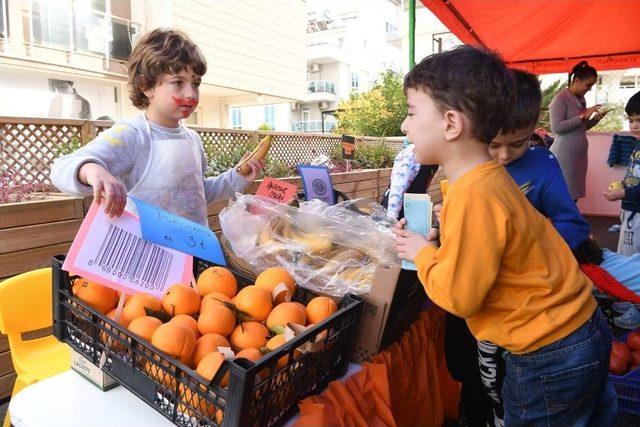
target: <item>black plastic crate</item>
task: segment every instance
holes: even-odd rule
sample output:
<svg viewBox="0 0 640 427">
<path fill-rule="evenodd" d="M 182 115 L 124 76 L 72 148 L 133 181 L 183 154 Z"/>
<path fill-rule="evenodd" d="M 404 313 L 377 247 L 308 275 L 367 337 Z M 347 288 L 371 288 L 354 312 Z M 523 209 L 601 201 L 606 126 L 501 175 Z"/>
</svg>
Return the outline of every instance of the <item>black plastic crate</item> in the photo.
<svg viewBox="0 0 640 427">
<path fill-rule="evenodd" d="M 330 381 L 343 375 L 346 371 L 362 307 L 362 298 L 349 294 L 342 299 L 337 312 L 301 335 L 289 341 L 275 351 L 269 353 L 255 364 L 247 360 L 226 361 L 209 384 L 192 369 L 155 348 L 72 295 L 71 286 L 74 277 L 61 269 L 65 256 L 55 256 L 53 260 L 53 313 L 54 335 L 97 365 L 104 358 L 103 370 L 178 426 L 267 426 L 278 425 L 296 412 L 298 400 L 321 391 Z M 314 339 L 320 343 L 318 351 L 300 354 L 295 351 Z M 316 295 L 299 288 L 294 300 L 305 303 Z M 213 264 L 194 258 L 194 271 L 196 275 Z M 285 356 L 288 364 L 278 370 L 276 363 Z M 245 286 L 250 282 L 237 275 L 239 287 Z M 228 373 L 229 385 L 225 388 L 220 384 Z"/>
</svg>

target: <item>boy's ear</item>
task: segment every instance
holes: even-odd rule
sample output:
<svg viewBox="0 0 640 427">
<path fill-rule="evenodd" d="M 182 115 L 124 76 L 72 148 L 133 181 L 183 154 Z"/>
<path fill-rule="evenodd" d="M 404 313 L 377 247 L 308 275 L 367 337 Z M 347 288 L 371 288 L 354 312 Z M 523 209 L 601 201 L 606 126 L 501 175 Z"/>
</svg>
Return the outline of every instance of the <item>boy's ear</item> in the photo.
<svg viewBox="0 0 640 427">
<path fill-rule="evenodd" d="M 443 115 L 445 136 L 445 141 L 452 141 L 458 139 L 461 135 L 465 126 L 465 119 L 464 115 L 460 112 L 455 110 L 446 110 Z"/>
<path fill-rule="evenodd" d="M 155 87 L 153 87 L 144 91 L 143 92 L 144 95 L 149 99 L 151 99 L 152 98 L 154 93 Z"/>
</svg>

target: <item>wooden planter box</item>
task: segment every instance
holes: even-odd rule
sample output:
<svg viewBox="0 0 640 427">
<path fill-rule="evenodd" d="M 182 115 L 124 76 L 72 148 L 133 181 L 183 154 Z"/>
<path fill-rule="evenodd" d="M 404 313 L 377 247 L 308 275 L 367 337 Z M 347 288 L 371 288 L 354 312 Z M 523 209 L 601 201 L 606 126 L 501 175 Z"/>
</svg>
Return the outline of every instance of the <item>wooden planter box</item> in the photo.
<svg viewBox="0 0 640 427">
<path fill-rule="evenodd" d="M 38 268 L 50 266 L 52 255 L 66 252 L 75 236 L 84 216 L 83 205 L 83 199 L 59 194 L 46 195 L 44 199 L 0 205 L 0 279 Z"/>
</svg>

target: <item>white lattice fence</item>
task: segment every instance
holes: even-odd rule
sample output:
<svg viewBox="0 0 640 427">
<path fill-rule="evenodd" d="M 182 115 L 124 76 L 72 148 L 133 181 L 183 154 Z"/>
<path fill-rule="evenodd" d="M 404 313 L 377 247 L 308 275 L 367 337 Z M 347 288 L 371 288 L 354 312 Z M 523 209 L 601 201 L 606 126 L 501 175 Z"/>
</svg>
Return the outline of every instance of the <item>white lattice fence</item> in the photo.
<svg viewBox="0 0 640 427">
<path fill-rule="evenodd" d="M 44 184 L 50 187 L 49 173 L 52 163 L 59 155 L 72 151 L 80 145 L 88 142 L 101 132 L 112 126 L 113 122 L 76 120 L 12 117 L 0 117 L 0 136 L 2 144 L 0 148 L 0 174 L 12 173 L 16 177 L 15 184 Z M 307 163 L 321 154 L 330 155 L 333 150 L 340 145 L 340 135 L 328 134 L 253 131 L 199 127 L 192 127 L 201 136 L 206 153 L 231 156 L 238 147 L 244 148 L 255 143 L 268 133 L 274 137 L 270 153 L 271 157 L 291 167 L 299 163 Z M 380 142 L 381 138 L 369 137 L 356 137 L 356 144 Z M 402 138 L 385 138 L 386 142 L 396 149 L 402 148 Z"/>
<path fill-rule="evenodd" d="M 8 174 L 13 176 L 13 184 L 21 184 L 34 183 L 50 185 L 49 172 L 52 162 L 67 148 L 82 140 L 84 128 L 87 123 L 80 120 L 59 121 L 47 119 L 3 118 L 0 122 L 1 153 L 0 158 L 0 170 L 3 175 Z"/>
</svg>

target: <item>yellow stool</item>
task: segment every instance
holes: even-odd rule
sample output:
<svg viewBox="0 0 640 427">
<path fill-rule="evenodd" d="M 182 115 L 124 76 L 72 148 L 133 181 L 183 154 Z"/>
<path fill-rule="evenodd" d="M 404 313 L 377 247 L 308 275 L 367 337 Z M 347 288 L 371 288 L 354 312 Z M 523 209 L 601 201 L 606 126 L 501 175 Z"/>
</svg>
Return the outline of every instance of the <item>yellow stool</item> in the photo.
<svg viewBox="0 0 640 427">
<path fill-rule="evenodd" d="M 52 275 L 51 268 L 45 268 L 24 273 L 0 282 L 0 333 L 7 334 L 13 365 L 17 375 L 12 393 L 12 397 L 21 389 L 33 383 L 66 370 L 70 368 L 70 349 L 68 345 L 60 342 L 52 335 L 31 340 L 22 340 L 22 333 L 52 327 Z M 7 413 L 3 426 L 10 426 L 9 414 Z"/>
</svg>

